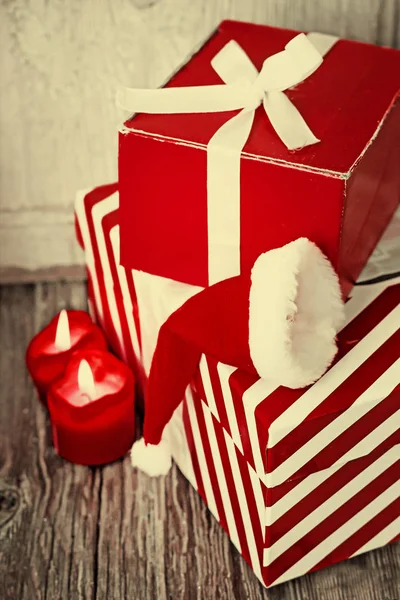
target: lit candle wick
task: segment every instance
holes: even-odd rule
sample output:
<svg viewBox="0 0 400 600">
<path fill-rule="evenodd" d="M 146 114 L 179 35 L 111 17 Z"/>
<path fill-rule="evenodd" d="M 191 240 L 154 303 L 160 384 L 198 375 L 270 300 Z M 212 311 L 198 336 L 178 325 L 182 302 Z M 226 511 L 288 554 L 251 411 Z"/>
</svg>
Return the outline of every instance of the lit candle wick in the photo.
<svg viewBox="0 0 400 600">
<path fill-rule="evenodd" d="M 88 401 L 90 401 L 94 398 L 96 393 L 94 380 L 92 371 L 88 362 L 84 359 L 82 359 L 79 365 L 78 372 L 78 386 L 81 392 L 88 397 Z"/>
<path fill-rule="evenodd" d="M 71 349 L 71 341 L 69 324 L 67 311 L 63 309 L 60 313 L 58 320 L 55 339 L 55 345 L 58 350 L 63 351 Z"/>
</svg>

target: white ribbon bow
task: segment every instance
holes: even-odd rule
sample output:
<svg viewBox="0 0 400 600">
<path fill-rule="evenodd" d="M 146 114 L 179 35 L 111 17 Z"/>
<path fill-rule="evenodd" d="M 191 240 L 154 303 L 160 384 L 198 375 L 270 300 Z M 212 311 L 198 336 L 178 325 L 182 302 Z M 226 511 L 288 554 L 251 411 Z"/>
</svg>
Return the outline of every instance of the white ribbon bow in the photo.
<svg viewBox="0 0 400 600">
<path fill-rule="evenodd" d="M 274 129 L 287 148 L 292 150 L 301 148 L 319 141 L 312 132 L 298 110 L 283 91 L 300 83 L 315 71 L 321 64 L 324 56 L 337 41 L 337 37 L 316 33 L 296 35 L 286 46 L 284 50 L 267 58 L 259 72 L 241 47 L 233 40 L 227 43 L 211 61 L 212 66 L 225 83 L 221 85 L 197 86 L 177 88 L 163 88 L 154 90 L 124 88 L 117 93 L 117 103 L 121 108 L 134 112 L 162 114 L 221 112 L 242 109 L 239 113 L 222 125 L 208 142 L 207 149 L 208 237 L 209 257 L 209 284 L 240 273 L 240 157 L 253 125 L 255 110 L 262 104 Z"/>
</svg>

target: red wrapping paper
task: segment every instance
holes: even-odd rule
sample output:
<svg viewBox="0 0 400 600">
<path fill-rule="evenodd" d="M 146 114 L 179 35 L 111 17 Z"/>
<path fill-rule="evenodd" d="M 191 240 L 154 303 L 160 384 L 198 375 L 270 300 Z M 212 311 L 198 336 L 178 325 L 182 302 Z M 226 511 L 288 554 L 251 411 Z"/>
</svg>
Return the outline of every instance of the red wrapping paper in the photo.
<svg viewBox="0 0 400 600">
<path fill-rule="evenodd" d="M 286 92 L 321 142 L 294 152 L 286 149 L 273 130 L 262 108 L 257 109 L 254 124 L 241 158 L 240 265 L 243 271 L 249 269 L 259 254 L 303 236 L 315 242 L 329 258 L 339 273 L 345 296 L 349 292 L 399 203 L 400 104 L 398 98 L 400 83 L 400 55 L 398 51 L 339 39 L 313 76 Z M 211 251 L 208 245 L 206 146 L 213 135 L 235 112 L 209 114 L 137 115 L 127 121 L 120 134 L 119 155 L 119 171 L 121 206 L 121 261 L 124 266 L 195 285 L 206 286 L 209 282 L 208 263 Z M 167 87 L 180 87 L 222 83 L 209 62 L 229 40 L 234 39 L 242 46 L 259 70 L 265 57 L 280 51 L 297 32 L 257 25 L 227 21 L 223 23 L 198 53 L 172 77 Z M 225 244 L 222 229 L 220 244 Z"/>
</svg>

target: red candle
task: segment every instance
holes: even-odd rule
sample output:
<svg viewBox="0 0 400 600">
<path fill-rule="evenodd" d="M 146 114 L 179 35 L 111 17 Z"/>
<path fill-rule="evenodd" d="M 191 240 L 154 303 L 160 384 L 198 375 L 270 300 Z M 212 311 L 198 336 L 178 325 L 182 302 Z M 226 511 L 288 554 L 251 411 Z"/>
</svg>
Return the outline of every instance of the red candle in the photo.
<svg viewBox="0 0 400 600">
<path fill-rule="evenodd" d="M 63 376 L 49 387 L 47 399 L 52 425 L 54 446 L 61 457 L 75 463 L 89 465 L 105 464 L 113 461 L 127 453 L 133 444 L 135 427 L 134 414 L 134 379 L 131 369 L 110 353 L 98 350 L 84 349 L 75 352 L 71 357 Z"/>
<path fill-rule="evenodd" d="M 64 373 L 67 364 L 73 352 L 79 349 L 88 348 L 107 350 L 107 344 L 102 332 L 93 322 L 88 313 L 78 310 L 63 310 L 41 331 L 31 340 L 26 353 L 26 364 L 37 389 L 39 397 L 44 404 L 46 403 L 46 396 L 49 386 Z"/>
</svg>

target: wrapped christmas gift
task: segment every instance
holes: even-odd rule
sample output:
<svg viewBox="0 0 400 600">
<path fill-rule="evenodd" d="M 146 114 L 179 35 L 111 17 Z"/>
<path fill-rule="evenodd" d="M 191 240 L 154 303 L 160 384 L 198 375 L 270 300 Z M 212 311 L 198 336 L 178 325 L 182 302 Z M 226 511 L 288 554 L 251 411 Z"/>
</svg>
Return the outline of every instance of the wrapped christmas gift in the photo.
<svg viewBox="0 0 400 600">
<path fill-rule="evenodd" d="M 119 134 L 119 177 L 121 208 L 121 263 L 126 267 L 203 287 L 250 269 L 259 255 L 304 236 L 316 243 L 338 272 L 343 292 L 347 296 L 399 203 L 400 125 L 400 52 L 316 33 L 307 34 L 258 25 L 228 21 L 222 23 L 206 43 L 176 73 L 164 88 L 156 90 L 121 90 L 118 104 L 136 114 L 127 120 Z"/>
<path fill-rule="evenodd" d="M 262 583 L 267 587 L 400 539 L 398 470 L 400 461 L 399 403 L 400 395 L 399 319 L 400 285 L 390 253 L 393 243 L 383 240 L 375 254 L 380 256 L 379 276 L 354 288 L 342 314 L 340 305 L 322 306 L 319 313 L 331 318 L 331 327 L 338 330 L 338 351 L 328 371 L 313 385 L 297 389 L 277 385 L 273 372 L 268 379 L 257 374 L 265 367 L 254 352 L 240 354 L 240 336 L 249 334 L 241 306 L 250 303 L 256 276 L 251 282 L 243 275 L 223 282 L 204 289 L 119 266 L 120 219 L 116 187 L 105 187 L 78 196 L 76 208 L 78 234 L 86 256 L 94 310 L 115 348 L 136 370 L 141 369 L 143 386 L 152 385 L 158 396 L 158 406 L 147 405 L 144 435 L 153 454 L 145 468 L 154 474 L 168 471 L 171 452 L 180 469 L 198 491 Z M 227 351 L 215 341 L 215 331 L 221 332 L 236 323 L 236 343 Z M 176 391 L 191 371 L 193 356 L 201 358 L 193 377 L 175 411 Z M 218 290 L 234 285 L 225 304 L 226 315 L 218 323 Z M 169 371 L 152 384 L 151 360 Z M 276 281 L 269 280 L 265 295 L 266 307 L 276 295 Z M 143 464 L 143 442 L 132 449 L 133 462 Z M 171 321 L 174 334 L 185 331 L 183 348 L 169 337 Z M 193 316 L 206 320 L 209 308 L 210 331 L 203 322 L 193 323 Z M 333 332 L 329 333 L 331 355 L 337 351 Z M 319 274 L 319 249 L 312 252 Z M 165 338 L 171 351 L 165 354 L 161 339 Z M 269 344 L 276 331 L 264 331 Z M 304 241 L 287 247 L 310 248 Z M 337 281 L 328 289 L 336 299 Z M 286 250 L 274 251 L 291 262 Z M 321 343 L 314 330 L 308 340 Z M 300 364 L 275 363 L 281 369 Z M 240 362 L 241 368 L 221 361 Z M 296 299 L 300 315 L 305 308 Z M 281 348 L 278 336 L 272 348 Z M 312 312 L 318 310 L 318 303 L 313 303 Z M 297 315 L 286 324 L 292 327 Z M 314 365 L 306 360 L 300 366 Z M 382 255 L 388 260 L 384 269 Z"/>
</svg>

